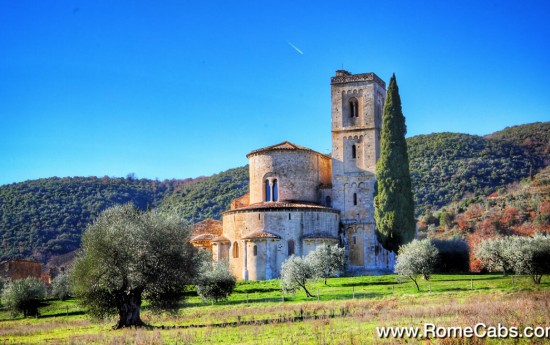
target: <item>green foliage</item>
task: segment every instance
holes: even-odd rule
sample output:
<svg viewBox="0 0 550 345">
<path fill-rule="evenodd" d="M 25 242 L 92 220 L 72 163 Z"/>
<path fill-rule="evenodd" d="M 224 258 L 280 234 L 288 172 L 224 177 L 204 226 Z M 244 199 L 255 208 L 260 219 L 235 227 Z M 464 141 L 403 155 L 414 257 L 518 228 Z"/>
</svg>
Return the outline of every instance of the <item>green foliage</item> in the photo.
<svg viewBox="0 0 550 345">
<path fill-rule="evenodd" d="M 63 301 L 67 299 L 72 296 L 71 295 L 70 278 L 68 272 L 62 272 L 53 279 L 51 286 L 51 295 L 55 298 Z"/>
<path fill-rule="evenodd" d="M 118 205 L 104 211 L 86 230 L 83 236 L 82 254 L 77 258 L 71 273 L 71 279 L 74 292 L 92 316 L 101 318 L 118 313 L 120 317 L 117 327 L 134 326 L 142 325 L 140 314 L 142 297 L 148 300 L 151 309 L 157 311 L 164 310 L 175 311 L 179 306 L 179 302 L 183 295 L 185 285 L 191 283 L 197 275 L 197 269 L 200 264 L 196 249 L 188 243 L 192 229 L 177 216 L 168 216 L 155 211 L 143 212 L 128 204 L 122 206 Z"/>
<path fill-rule="evenodd" d="M 388 88 L 384 110 L 380 141 L 381 149 L 380 158 L 377 164 L 376 170 L 377 184 L 378 188 L 375 203 L 376 232 L 378 240 L 385 249 L 396 252 L 401 245 L 409 242 L 414 238 L 415 232 L 414 206 L 409 169 L 409 162 L 405 137 L 406 131 L 405 119 L 402 113 L 400 95 L 394 74 Z"/>
<path fill-rule="evenodd" d="M 526 274 L 531 276 L 534 283 L 539 285 L 544 274 L 550 274 L 550 237 L 539 234 L 536 234 L 532 237 L 511 236 L 498 239 L 488 239 L 481 242 L 477 248 L 476 255 L 487 269 L 492 270 L 503 270 L 505 273 L 512 270 L 517 274 Z"/>
<path fill-rule="evenodd" d="M 315 277 L 324 279 L 324 283 L 327 284 L 327 278 L 337 276 L 343 272 L 345 263 L 345 250 L 335 245 L 334 246 L 323 244 L 307 255 L 307 259 L 311 265 L 314 272 Z"/>
<path fill-rule="evenodd" d="M 85 228 L 102 211 L 114 205 L 132 202 L 141 210 L 157 206 L 167 193 L 192 181 L 188 180 L 180 181 L 175 180 L 161 182 L 143 179 L 139 180 L 133 179 L 102 177 L 104 178 L 90 177 L 60 178 L 54 177 L 0 186 L 0 235 L 2 242 L 0 249 L 0 260 L 16 258 L 31 258 L 45 262 L 52 256 L 67 253 L 80 247 L 81 235 Z"/>
<path fill-rule="evenodd" d="M 175 212 L 181 215 L 187 220 L 193 223 L 201 221 L 207 218 L 221 219 L 221 213 L 229 208 L 231 200 L 248 193 L 248 166 L 244 166 L 239 168 L 231 169 L 201 180 L 196 183 L 187 186 L 167 196 L 160 206 L 161 210 L 167 210 Z"/>
<path fill-rule="evenodd" d="M 2 303 L 11 313 L 13 317 L 17 316 L 21 311 L 24 315 L 24 317 L 30 316 L 34 316 L 38 314 L 38 308 L 45 295 L 45 287 L 40 280 L 34 277 L 29 277 L 27 278 L 13 281 L 6 284 L 2 292 Z"/>
<path fill-rule="evenodd" d="M 306 294 L 307 297 L 313 297 L 306 287 L 308 282 L 315 278 L 315 273 L 310 261 L 302 257 L 293 255 L 284 261 L 281 267 L 281 271 L 280 282 L 283 292 L 295 294 L 296 290 L 302 288 Z"/>
<path fill-rule="evenodd" d="M 510 142 L 516 145 L 526 148 L 531 155 L 539 157 L 545 160 L 545 165 L 550 164 L 550 122 L 538 122 L 529 124 L 515 126 L 509 127 L 486 136 L 488 139 L 502 140 Z"/>
<path fill-rule="evenodd" d="M 198 277 L 195 282 L 195 286 L 198 294 L 203 300 L 208 300 L 216 302 L 227 299 L 233 291 L 236 285 L 236 279 L 233 275 L 227 263 L 229 262 L 221 261 L 216 263 L 208 262 L 203 265 Z"/>
<path fill-rule="evenodd" d="M 422 275 L 428 281 L 436 266 L 438 258 L 438 250 L 431 241 L 430 239 L 425 239 L 423 240 L 414 240 L 411 242 L 400 247 L 397 258 L 395 268 L 395 272 L 400 275 L 411 279 L 415 284 L 419 292 L 420 290 L 417 280 L 418 276 Z"/>
<path fill-rule="evenodd" d="M 544 166 L 543 160 L 537 156 L 531 155 L 528 150 L 511 142 L 488 139 L 479 136 L 454 133 L 438 133 L 427 135 L 420 135 L 407 139 L 410 167 L 416 214 L 418 216 L 424 214 L 428 211 L 439 208 L 465 197 L 486 196 L 494 192 L 497 188 L 521 179 L 535 173 Z"/>
</svg>

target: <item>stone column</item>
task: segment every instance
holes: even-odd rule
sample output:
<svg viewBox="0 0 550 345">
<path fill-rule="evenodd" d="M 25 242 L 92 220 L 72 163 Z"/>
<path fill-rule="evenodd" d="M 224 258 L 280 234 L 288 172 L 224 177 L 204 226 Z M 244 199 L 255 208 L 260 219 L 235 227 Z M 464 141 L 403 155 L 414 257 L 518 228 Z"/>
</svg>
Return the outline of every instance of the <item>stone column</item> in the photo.
<svg viewBox="0 0 550 345">
<path fill-rule="evenodd" d="M 266 270 L 265 268 L 266 275 L 265 279 L 268 280 L 273 279 L 272 274 L 271 259 L 270 248 L 269 244 L 270 240 L 268 238 L 266 241 Z"/>
<path fill-rule="evenodd" d="M 244 244 L 244 257 L 243 274 L 243 280 L 248 280 L 247 260 L 247 242 L 245 239 Z"/>
</svg>

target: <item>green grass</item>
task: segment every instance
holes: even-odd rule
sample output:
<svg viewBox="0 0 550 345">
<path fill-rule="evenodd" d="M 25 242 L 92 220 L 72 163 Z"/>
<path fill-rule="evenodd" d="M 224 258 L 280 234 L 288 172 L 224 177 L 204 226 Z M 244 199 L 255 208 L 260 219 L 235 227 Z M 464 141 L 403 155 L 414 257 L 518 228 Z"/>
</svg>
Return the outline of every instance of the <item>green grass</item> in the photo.
<svg viewBox="0 0 550 345">
<path fill-rule="evenodd" d="M 74 300 L 62 301 L 48 300 L 40 310 L 40 317 L 24 319 L 20 316 L 13 320 L 7 310 L 0 310 L 0 342 L 8 344 L 33 343 L 126 343 L 217 344 L 230 343 L 269 344 L 324 343 L 329 344 L 400 343 L 406 340 L 382 340 L 375 337 L 375 327 L 385 325 L 420 325 L 424 322 L 432 322 L 444 325 L 458 325 L 473 326 L 476 322 L 550 326 L 550 280 L 545 276 L 541 285 L 535 286 L 529 277 L 515 277 L 513 287 L 511 278 L 496 274 L 484 275 L 434 275 L 430 281 L 420 281 L 421 293 L 412 282 L 397 283 L 395 275 L 340 278 L 329 279 L 326 286 L 321 280 L 308 286 L 316 298 L 306 298 L 304 291 L 298 291 L 295 296 L 285 295 L 283 304 L 278 280 L 258 282 L 238 282 L 235 292 L 228 300 L 214 305 L 203 302 L 191 289 L 183 307 L 177 315 L 164 314 L 156 315 L 149 312 L 145 303 L 142 315 L 144 321 L 153 326 L 147 329 L 113 331 L 109 328 L 115 323 L 115 319 L 91 321 Z M 217 327 L 221 324 L 230 324 L 230 327 Z M 486 342 L 498 344 L 502 340 Z M 517 343 L 530 343 L 523 340 Z"/>
</svg>

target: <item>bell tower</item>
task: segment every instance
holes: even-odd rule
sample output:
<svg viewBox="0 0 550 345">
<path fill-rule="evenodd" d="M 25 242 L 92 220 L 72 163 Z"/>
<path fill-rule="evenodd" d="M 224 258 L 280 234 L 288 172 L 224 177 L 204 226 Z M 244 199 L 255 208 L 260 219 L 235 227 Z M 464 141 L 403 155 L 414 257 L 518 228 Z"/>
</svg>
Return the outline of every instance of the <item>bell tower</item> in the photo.
<svg viewBox="0 0 550 345">
<path fill-rule="evenodd" d="M 338 70 L 335 76 L 331 78 L 332 125 L 332 189 L 333 207 L 340 210 L 340 229 L 342 241 L 349 249 L 350 268 L 359 271 L 373 271 L 392 270 L 394 257 L 382 248 L 376 240 L 374 214 L 374 192 L 376 163 L 380 153 L 380 134 L 383 109 L 386 95 L 385 84 L 375 73 L 352 74 L 348 71 Z"/>
</svg>

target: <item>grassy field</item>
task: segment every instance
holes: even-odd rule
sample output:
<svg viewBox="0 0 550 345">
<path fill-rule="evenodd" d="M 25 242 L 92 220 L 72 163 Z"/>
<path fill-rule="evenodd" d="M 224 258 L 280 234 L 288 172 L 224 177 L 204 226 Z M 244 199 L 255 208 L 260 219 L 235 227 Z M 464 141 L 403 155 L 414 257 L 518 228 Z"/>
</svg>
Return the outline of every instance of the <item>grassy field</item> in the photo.
<svg viewBox="0 0 550 345">
<path fill-rule="evenodd" d="M 429 282 L 420 281 L 422 291 L 418 293 L 412 282 L 397 284 L 395 275 L 329 279 L 326 287 L 322 281 L 311 284 L 310 291 L 317 297 L 308 299 L 302 291 L 292 296 L 282 296 L 277 280 L 262 282 L 239 282 L 234 294 L 225 302 L 214 305 L 202 302 L 191 290 L 184 306 L 177 315 L 153 315 L 144 307 L 143 320 L 152 326 L 145 329 L 110 330 L 115 320 L 91 321 L 74 301 L 47 301 L 47 305 L 40 309 L 39 318 L 12 318 L 7 311 L 0 310 L 0 341 L 5 344 L 47 343 L 74 344 L 104 343 L 113 344 L 358 344 L 396 343 L 489 344 L 511 343 L 516 344 L 550 344 L 550 339 L 464 339 L 460 338 L 438 339 L 379 339 L 375 327 L 388 326 L 420 326 L 430 322 L 442 327 L 461 326 L 474 326 L 481 321 L 488 326 L 502 325 L 522 329 L 526 326 L 550 327 L 550 284 L 545 276 L 540 286 L 534 286 L 529 277 L 515 277 L 512 286 L 512 278 L 499 275 L 434 275 Z"/>
</svg>

